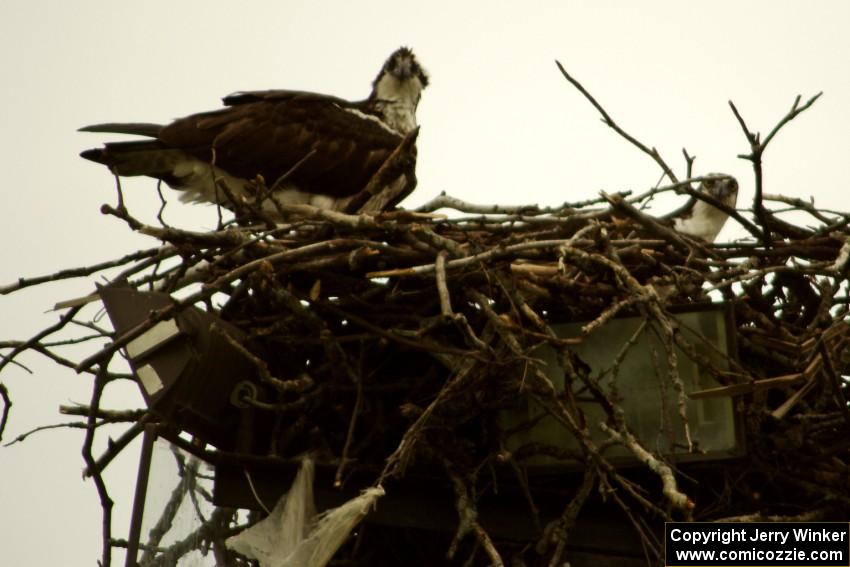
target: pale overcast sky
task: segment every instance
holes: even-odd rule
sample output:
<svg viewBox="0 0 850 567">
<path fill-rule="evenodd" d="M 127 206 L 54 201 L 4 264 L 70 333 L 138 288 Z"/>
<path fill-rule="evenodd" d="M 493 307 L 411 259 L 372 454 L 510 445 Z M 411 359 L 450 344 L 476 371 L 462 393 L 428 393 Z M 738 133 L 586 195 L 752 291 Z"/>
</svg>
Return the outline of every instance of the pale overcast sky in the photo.
<svg viewBox="0 0 850 567">
<path fill-rule="evenodd" d="M 80 150 L 97 146 L 105 137 L 74 132 L 79 126 L 106 121 L 163 121 L 218 106 L 220 97 L 240 89 L 293 88 L 362 99 L 385 57 L 401 44 L 412 46 L 433 79 L 420 104 L 419 187 L 405 205 L 414 206 L 443 191 L 470 201 L 553 204 L 592 197 L 600 190 L 646 189 L 658 180 L 658 167 L 601 124 L 593 108 L 561 77 L 554 64 L 556 58 L 591 91 L 625 129 L 658 150 L 683 173 L 682 146 L 697 156 L 696 171 L 733 173 L 741 183 L 740 207 L 753 197 L 749 165 L 735 156 L 748 148 L 726 101 L 734 100 L 752 128 L 767 132 L 789 108 L 795 97 L 825 91 L 823 98 L 782 133 L 765 156 L 766 191 L 801 197 L 813 196 L 824 206 L 848 210 L 846 171 L 850 153 L 850 1 L 752 1 L 422 2 L 244 2 L 147 0 L 143 2 L 3 0 L 0 4 L 0 94 L 3 209 L 1 283 L 115 257 L 156 243 L 99 214 L 100 204 L 114 201 L 113 181 L 105 169 L 78 158 Z M 100 509 L 93 485 L 80 479 L 82 431 L 46 432 L 0 452 L 0 565 L 94 565 L 100 549 Z M 60 404 L 89 401 L 91 379 L 60 370 L 31 355 L 25 359 L 34 376 L 14 367 L 1 375 L 15 402 L 4 442 L 33 426 L 65 420 L 56 411 Z M 94 285 L 88 279 L 0 297 L 0 340 L 28 337 L 58 317 L 42 313 L 59 300 L 88 293 Z M 117 504 L 114 535 L 124 537 L 135 477 L 137 447 L 132 447 L 109 468 L 107 479 Z M 153 181 L 138 180 L 125 185 L 129 208 L 139 217 L 154 223 L 158 202 Z M 214 208 L 172 203 L 166 217 L 175 226 L 214 227 Z M 135 407 L 142 399 L 129 387 L 110 399 L 114 408 Z M 730 226 L 719 238 L 733 238 L 743 233 Z"/>
</svg>

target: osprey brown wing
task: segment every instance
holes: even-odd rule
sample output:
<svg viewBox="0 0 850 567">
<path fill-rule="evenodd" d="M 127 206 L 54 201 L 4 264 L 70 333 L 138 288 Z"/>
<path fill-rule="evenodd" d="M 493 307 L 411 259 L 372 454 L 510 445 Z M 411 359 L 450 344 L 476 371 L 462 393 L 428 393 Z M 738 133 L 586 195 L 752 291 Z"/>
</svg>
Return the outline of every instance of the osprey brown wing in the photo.
<svg viewBox="0 0 850 567">
<path fill-rule="evenodd" d="M 357 105 L 333 97 L 290 91 L 267 91 L 255 93 L 244 93 L 224 99 L 229 107 L 216 111 L 193 115 L 176 121 L 161 130 L 158 137 L 166 147 L 179 149 L 203 161 L 212 161 L 214 152 L 215 165 L 234 176 L 251 179 L 260 174 L 270 185 L 306 156 L 310 155 L 289 178 L 300 190 L 341 197 L 357 193 L 402 140 L 401 136 L 357 109 Z"/>
<path fill-rule="evenodd" d="M 429 79 L 408 48 L 400 48 L 390 56 L 373 82 L 371 94 L 361 102 L 347 101 L 323 94 L 283 90 L 243 92 L 224 98 L 225 108 L 179 119 L 166 126 L 141 123 L 109 123 L 85 127 L 86 131 L 142 135 L 146 140 L 105 143 L 104 147 L 81 152 L 83 158 L 108 166 L 113 173 L 122 176 L 146 176 L 158 179 L 183 192 L 181 200 L 214 203 L 230 208 L 239 202 L 252 203 L 259 199 L 251 180 L 261 175 L 269 186 L 275 188 L 275 204 L 307 204 L 342 211 L 358 202 L 350 199 L 367 186 L 368 182 L 392 154 L 417 127 L 416 110 L 422 92 Z M 387 194 L 400 198 L 415 187 L 415 176 L 412 170 L 415 146 L 405 156 L 407 169 L 392 180 L 381 179 L 392 187 Z M 260 204 L 272 217 L 282 212 L 264 199 Z M 277 183 L 285 173 L 288 177 L 285 184 Z"/>
</svg>

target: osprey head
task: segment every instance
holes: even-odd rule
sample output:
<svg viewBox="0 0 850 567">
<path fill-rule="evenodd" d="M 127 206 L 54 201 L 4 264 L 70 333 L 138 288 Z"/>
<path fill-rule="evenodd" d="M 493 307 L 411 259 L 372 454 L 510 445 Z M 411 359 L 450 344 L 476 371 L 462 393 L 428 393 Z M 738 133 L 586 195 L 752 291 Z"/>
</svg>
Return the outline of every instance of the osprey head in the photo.
<svg viewBox="0 0 850 567">
<path fill-rule="evenodd" d="M 371 98 L 386 102 L 410 106 L 415 110 L 423 89 L 427 86 L 429 81 L 427 73 L 421 66 L 410 48 L 402 47 L 391 54 L 384 64 L 380 72 L 373 82 L 373 90 Z"/>
<path fill-rule="evenodd" d="M 733 177 L 723 174 L 719 174 L 712 173 L 701 183 L 700 190 L 732 208 L 734 208 L 737 202 L 738 186 L 737 181 Z"/>
<path fill-rule="evenodd" d="M 387 59 L 372 85 L 376 87 L 384 75 L 390 75 L 400 82 L 410 81 L 417 79 L 423 89 L 428 85 L 428 75 L 418 62 L 414 54 L 410 48 L 406 47 L 400 47 Z"/>
</svg>

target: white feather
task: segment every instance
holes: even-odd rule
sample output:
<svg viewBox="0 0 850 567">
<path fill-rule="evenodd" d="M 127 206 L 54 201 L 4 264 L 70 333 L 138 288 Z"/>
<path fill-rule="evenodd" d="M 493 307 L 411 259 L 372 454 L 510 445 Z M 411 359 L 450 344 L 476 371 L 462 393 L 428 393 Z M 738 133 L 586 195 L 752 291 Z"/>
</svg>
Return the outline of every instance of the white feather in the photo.
<svg viewBox="0 0 850 567">
<path fill-rule="evenodd" d="M 174 176 L 179 178 L 182 186 L 179 188 L 182 192 L 180 199 L 184 202 L 227 203 L 229 198 L 222 187 L 222 183 L 234 198 L 241 203 L 251 203 L 255 198 L 248 189 L 249 185 L 247 180 L 233 176 L 219 168 L 199 160 L 187 159 L 179 162 L 172 169 Z M 281 205 L 298 204 L 307 204 L 326 209 L 341 210 L 347 205 L 352 197 L 338 198 L 326 195 L 310 193 L 298 190 L 291 184 L 284 183 L 282 187 L 275 191 L 274 197 Z M 277 215 L 277 209 L 272 201 L 266 199 L 261 208 L 269 214 Z"/>
<path fill-rule="evenodd" d="M 385 494 L 382 487 L 369 488 L 359 496 L 338 507 L 316 516 L 313 493 L 314 463 L 306 456 L 289 492 L 282 496 L 268 517 L 240 533 L 226 540 L 227 547 L 250 558 L 257 559 L 262 567 L 325 567 L 354 528 L 374 506 L 378 498 Z"/>
<path fill-rule="evenodd" d="M 423 86 L 419 78 L 415 77 L 402 81 L 391 74 L 385 72 L 375 84 L 375 94 L 378 100 L 382 101 L 381 110 L 385 118 L 386 123 L 393 129 L 402 134 L 407 134 L 417 126 L 415 114 Z"/>
<path fill-rule="evenodd" d="M 728 218 L 726 213 L 703 201 L 697 200 L 694 206 L 691 216 L 686 218 L 676 218 L 674 222 L 674 228 L 679 232 L 711 242 L 715 240 Z"/>
</svg>

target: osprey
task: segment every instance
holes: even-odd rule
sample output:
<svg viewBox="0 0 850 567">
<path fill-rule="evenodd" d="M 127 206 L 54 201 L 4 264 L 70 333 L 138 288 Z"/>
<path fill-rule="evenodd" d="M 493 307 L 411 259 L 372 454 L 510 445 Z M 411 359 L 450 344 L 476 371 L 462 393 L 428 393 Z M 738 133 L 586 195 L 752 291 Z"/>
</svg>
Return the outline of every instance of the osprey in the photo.
<svg viewBox="0 0 850 567">
<path fill-rule="evenodd" d="M 136 123 L 111 123 L 83 127 L 80 131 L 143 135 L 145 140 L 106 143 L 103 148 L 81 152 L 83 158 L 108 166 L 113 173 L 122 176 L 147 176 L 155 178 L 182 192 L 181 200 L 216 203 L 230 208 L 230 198 L 248 203 L 256 198 L 257 176 L 261 176 L 277 202 L 284 204 L 307 204 L 341 211 L 366 184 L 388 157 L 417 125 L 415 113 L 422 91 L 428 84 L 428 76 L 410 49 L 402 46 L 389 57 L 372 83 L 372 92 L 366 100 L 353 102 L 327 95 L 299 91 L 275 90 L 236 93 L 223 99 L 225 108 L 181 118 L 167 125 Z M 262 206 L 267 213 L 276 214 L 274 204 L 263 198 Z M 403 193 L 391 205 L 408 194 Z"/>
<path fill-rule="evenodd" d="M 672 221 L 674 229 L 684 234 L 702 239 L 710 243 L 714 241 L 724 225 L 728 217 L 727 213 L 704 201 L 692 196 L 687 203 L 679 209 L 660 218 Z M 699 191 L 708 195 L 730 208 L 734 208 L 737 200 L 738 188 L 737 182 L 733 177 L 722 174 L 709 174 L 709 178 L 702 181 Z"/>
</svg>

